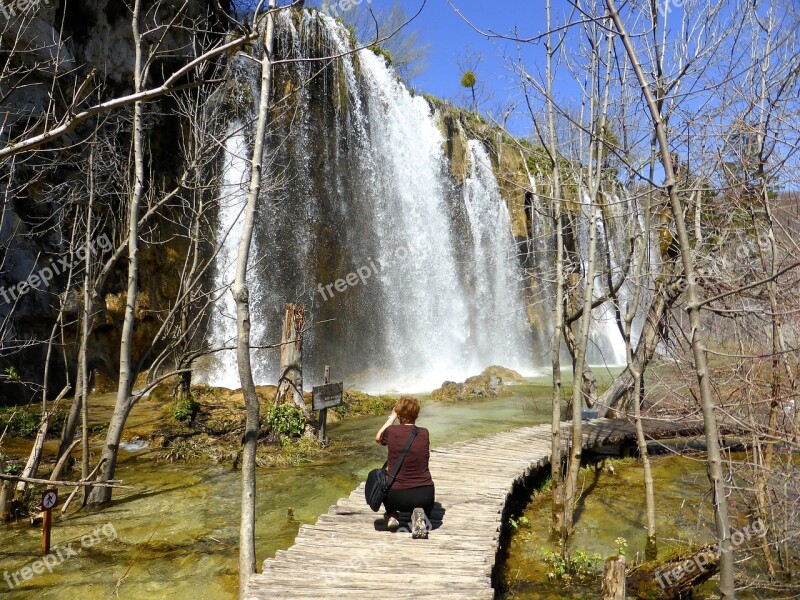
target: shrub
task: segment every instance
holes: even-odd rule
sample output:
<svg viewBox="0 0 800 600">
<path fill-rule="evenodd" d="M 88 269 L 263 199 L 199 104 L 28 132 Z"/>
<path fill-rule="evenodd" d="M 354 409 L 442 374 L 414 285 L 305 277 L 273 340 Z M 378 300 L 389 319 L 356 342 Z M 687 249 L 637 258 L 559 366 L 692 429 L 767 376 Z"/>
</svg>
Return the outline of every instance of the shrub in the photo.
<svg viewBox="0 0 800 600">
<path fill-rule="evenodd" d="M 268 419 L 269 425 L 276 433 L 287 436 L 298 437 L 303 434 L 306 423 L 305 417 L 302 411 L 297 407 L 290 404 L 281 404 L 274 407 L 270 412 Z"/>
<path fill-rule="evenodd" d="M 597 576 L 597 566 L 602 557 L 598 554 L 589 555 L 586 551 L 578 550 L 568 555 L 566 559 L 559 553 L 543 548 L 542 552 L 545 564 L 550 568 L 547 574 L 548 578 L 552 580 L 557 580 L 585 582 L 590 581 Z"/>
<path fill-rule="evenodd" d="M 394 59 L 390 52 L 386 49 L 378 45 L 373 45 L 368 48 L 376 55 L 385 59 L 387 65 L 392 65 Z"/>
<path fill-rule="evenodd" d="M 187 396 L 178 399 L 175 404 L 173 411 L 173 417 L 178 421 L 184 421 L 189 420 L 195 416 L 200 406 L 191 396 Z"/>
<path fill-rule="evenodd" d="M 0 408 L 0 433 L 8 426 L 8 434 L 23 437 L 31 437 L 35 435 L 38 430 L 41 421 L 42 413 L 41 409 L 27 410 L 20 408 L 9 407 L 7 408 Z M 48 437 L 58 435 L 58 431 L 61 429 L 66 418 L 66 413 L 61 410 L 51 415 L 48 430 Z"/>
</svg>

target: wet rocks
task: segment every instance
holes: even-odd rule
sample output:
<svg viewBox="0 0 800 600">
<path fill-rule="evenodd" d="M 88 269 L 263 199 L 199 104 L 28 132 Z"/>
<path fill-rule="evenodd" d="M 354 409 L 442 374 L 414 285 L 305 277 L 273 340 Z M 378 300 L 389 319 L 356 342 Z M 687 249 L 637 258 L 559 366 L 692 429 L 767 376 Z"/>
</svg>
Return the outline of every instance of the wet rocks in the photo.
<svg viewBox="0 0 800 600">
<path fill-rule="evenodd" d="M 497 366 L 487 367 L 480 375 L 469 377 L 464 383 L 458 383 L 451 381 L 445 381 L 441 387 L 432 392 L 433 399 L 440 402 L 453 402 L 483 398 L 496 397 L 505 394 L 503 375 L 511 381 L 521 381 L 525 379 L 513 370 Z"/>
</svg>

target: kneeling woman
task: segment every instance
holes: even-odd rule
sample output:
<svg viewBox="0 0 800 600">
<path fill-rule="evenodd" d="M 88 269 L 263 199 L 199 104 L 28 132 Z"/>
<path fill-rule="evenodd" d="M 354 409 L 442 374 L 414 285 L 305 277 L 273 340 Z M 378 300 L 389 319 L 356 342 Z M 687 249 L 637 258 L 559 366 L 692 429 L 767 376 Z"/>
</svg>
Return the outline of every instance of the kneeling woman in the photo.
<svg viewBox="0 0 800 600">
<path fill-rule="evenodd" d="M 412 518 L 412 537 L 427 537 L 427 531 L 421 512 L 414 509 L 420 508 L 430 520 L 435 497 L 435 487 L 429 470 L 430 448 L 429 433 L 427 429 L 419 427 L 416 436 L 407 453 L 395 481 L 389 491 L 384 504 L 386 509 L 389 528 L 398 528 L 397 511 L 413 513 Z M 376 442 L 388 446 L 388 471 L 391 473 L 411 434 L 420 410 L 420 404 L 415 398 L 402 397 L 397 402 L 391 415 L 375 437 Z M 395 420 L 399 420 L 399 425 L 393 426 Z"/>
</svg>

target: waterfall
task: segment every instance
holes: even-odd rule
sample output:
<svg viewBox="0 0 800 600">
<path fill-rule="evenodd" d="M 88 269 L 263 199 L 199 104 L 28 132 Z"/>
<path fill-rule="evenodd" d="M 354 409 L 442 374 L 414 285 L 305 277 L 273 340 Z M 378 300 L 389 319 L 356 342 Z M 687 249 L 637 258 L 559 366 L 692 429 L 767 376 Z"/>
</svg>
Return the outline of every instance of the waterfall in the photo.
<svg viewBox="0 0 800 600">
<path fill-rule="evenodd" d="M 248 150 L 244 135 L 232 127 L 226 137 L 223 165 L 223 180 L 218 198 L 219 210 L 219 220 L 216 243 L 221 248 L 216 258 L 214 274 L 214 293 L 217 298 L 213 305 L 210 339 L 212 347 L 217 348 L 236 346 L 236 308 L 230 290 L 235 274 L 235 266 L 243 222 L 241 218 L 246 201 L 249 176 Z M 210 385 L 233 388 L 240 387 L 237 361 L 235 350 L 225 350 L 214 354 L 211 368 L 206 369 L 205 377 L 199 378 Z"/>
<path fill-rule="evenodd" d="M 469 140 L 471 164 L 470 176 L 466 179 L 464 187 L 464 201 L 471 231 L 472 251 L 471 285 L 467 292 L 474 307 L 474 316 L 470 321 L 471 341 L 475 348 L 474 359 L 479 362 L 476 366 L 495 363 L 517 369 L 529 370 L 531 357 L 530 341 L 523 298 L 524 278 L 516 252 L 516 247 L 511 231 L 511 219 L 505 202 L 502 197 L 486 148 L 479 140 Z"/>
<path fill-rule="evenodd" d="M 591 366 L 605 366 L 612 367 L 626 364 L 626 357 L 624 340 L 617 324 L 614 308 L 607 302 L 592 310 L 592 318 L 595 325 L 591 329 L 589 344 L 587 348 L 587 360 Z M 612 251 L 606 259 L 614 280 L 618 279 L 621 275 L 621 269 L 619 265 L 619 259 L 613 249 L 620 246 L 611 242 Z M 597 224 L 597 233 L 598 247 L 602 246 L 602 241 L 611 227 L 605 220 L 602 214 L 598 213 Z M 596 274 L 594 284 L 594 297 L 597 298 L 606 293 L 608 286 L 603 276 Z M 627 286 L 623 286 L 618 293 L 623 317 L 627 307 L 625 300 L 627 295 Z M 604 253 L 598 252 L 597 257 L 601 261 L 604 257 Z M 618 206 L 618 200 L 615 196 L 612 206 Z"/>
<path fill-rule="evenodd" d="M 350 55 L 350 33 L 333 19 L 312 11 L 281 11 L 276 32 L 276 55 L 286 59 L 317 59 L 342 54 L 334 61 L 287 60 L 275 67 L 272 115 L 249 274 L 254 345 L 266 346 L 278 342 L 285 304 L 292 302 L 305 305 L 304 380 L 318 383 L 325 365 L 331 365 L 334 378 L 366 390 L 429 391 L 446 380 L 462 380 L 494 363 L 531 373 L 537 365 L 534 356 L 549 355 L 549 348 L 534 348 L 525 295 L 531 293 L 517 253 L 510 213 L 492 167 L 492 148 L 480 140 L 468 141 L 464 178 L 451 174 L 441 120 L 425 99 L 412 95 L 380 57 L 366 49 Z M 248 177 L 245 143 L 249 133 L 231 136 L 226 146 L 225 173 L 220 199 L 219 240 L 229 231 L 216 268 L 216 287 L 224 294 L 212 319 L 212 343 L 230 345 L 236 336 L 229 286 L 238 243 L 237 224 Z M 257 384 L 274 383 L 278 373 L 278 350 L 254 351 L 254 374 Z M 219 353 L 208 382 L 238 388 L 234 352 Z M 546 331 L 550 320 L 547 292 L 551 288 L 546 278 L 537 284 L 543 296 L 535 299 L 539 331 Z M 606 320 L 593 345 L 618 360 L 611 323 Z M 549 270 L 547 243 L 533 248 L 535 272 Z M 257 90 L 258 73 L 252 70 L 236 74 Z M 537 236 L 545 237 L 549 224 L 538 222 Z"/>
</svg>

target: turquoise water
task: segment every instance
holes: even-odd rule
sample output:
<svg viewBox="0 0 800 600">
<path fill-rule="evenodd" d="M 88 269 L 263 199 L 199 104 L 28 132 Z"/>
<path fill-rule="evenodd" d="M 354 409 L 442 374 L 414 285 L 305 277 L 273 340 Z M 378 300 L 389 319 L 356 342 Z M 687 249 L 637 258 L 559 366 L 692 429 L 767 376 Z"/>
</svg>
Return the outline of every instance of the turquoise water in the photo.
<svg viewBox="0 0 800 600">
<path fill-rule="evenodd" d="M 602 569 L 602 560 L 619 552 L 617 538 L 624 538 L 627 544 L 625 551 L 629 564 L 643 558 L 646 540 L 646 519 L 643 476 L 640 462 L 632 459 L 613 462 L 614 474 L 600 467 L 581 470 L 580 487 L 585 493 L 578 510 L 575 529 L 570 545 L 571 552 L 581 550 L 590 555 L 598 554 L 601 558 L 597 568 Z M 702 455 L 685 456 L 671 455 L 652 459 L 654 482 L 656 493 L 657 531 L 660 555 L 664 556 L 672 550 L 713 541 L 713 515 L 710 509 L 709 485 Z M 507 593 L 502 597 L 523 600 L 561 600 L 599 597 L 599 583 L 580 585 L 551 580 L 547 575 L 554 570 L 545 564 L 542 551 L 554 549 L 549 539 L 550 493 L 541 493 L 530 502 L 523 514 L 531 525 L 519 529 L 512 534 L 503 575 Z M 716 598 L 714 580 L 696 589 L 695 598 L 702 599 Z M 747 527 L 747 518 L 735 519 L 736 527 Z"/>
</svg>

